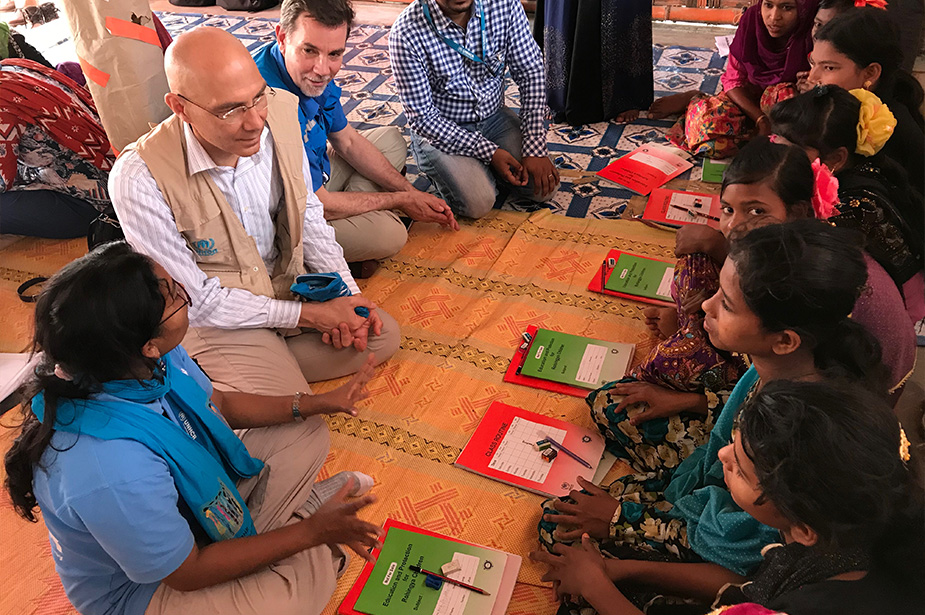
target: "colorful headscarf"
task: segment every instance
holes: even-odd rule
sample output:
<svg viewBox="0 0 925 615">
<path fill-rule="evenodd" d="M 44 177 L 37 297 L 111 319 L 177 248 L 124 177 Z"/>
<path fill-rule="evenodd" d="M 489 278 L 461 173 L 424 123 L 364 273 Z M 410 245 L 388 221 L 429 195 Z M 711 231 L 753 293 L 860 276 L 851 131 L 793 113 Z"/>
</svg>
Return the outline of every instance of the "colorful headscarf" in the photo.
<svg viewBox="0 0 925 615">
<path fill-rule="evenodd" d="M 2 60 L 0 72 L 0 124 L 10 127 L 0 138 L 0 146 L 6 145 L 5 152 L 13 152 L 25 124 L 38 125 L 61 146 L 71 150 L 100 170 L 107 171 L 111 169 L 114 162 L 111 146 L 88 91 L 63 74 L 30 60 L 18 59 Z M 0 158 L 0 171 L 9 186 L 16 176 L 16 156 L 6 155 Z M 80 100 L 91 112 L 74 104 L 71 94 Z M 28 70 L 7 70 L 11 65 Z"/>
<path fill-rule="evenodd" d="M 784 49 L 780 51 L 774 51 L 773 39 L 764 24 L 761 14 L 761 4 L 754 5 L 747 9 L 740 20 L 736 34 L 730 48 L 730 53 L 741 65 L 747 76 L 749 82 L 763 89 L 779 83 L 795 82 L 797 73 L 808 69 L 808 55 L 812 48 L 812 40 L 811 31 L 819 0 L 797 0 L 797 25 Z"/>
</svg>

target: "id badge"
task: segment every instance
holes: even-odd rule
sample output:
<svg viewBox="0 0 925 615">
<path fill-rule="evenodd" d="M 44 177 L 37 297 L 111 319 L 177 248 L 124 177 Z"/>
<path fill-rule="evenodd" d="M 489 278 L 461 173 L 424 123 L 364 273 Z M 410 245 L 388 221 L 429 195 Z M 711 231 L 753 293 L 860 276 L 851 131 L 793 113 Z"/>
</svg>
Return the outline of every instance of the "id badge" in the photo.
<svg viewBox="0 0 925 615">
<path fill-rule="evenodd" d="M 505 64 L 503 60 L 503 55 L 500 51 L 499 53 L 490 55 L 486 60 L 486 66 L 491 73 L 496 76 L 502 76 L 505 71 Z"/>
</svg>

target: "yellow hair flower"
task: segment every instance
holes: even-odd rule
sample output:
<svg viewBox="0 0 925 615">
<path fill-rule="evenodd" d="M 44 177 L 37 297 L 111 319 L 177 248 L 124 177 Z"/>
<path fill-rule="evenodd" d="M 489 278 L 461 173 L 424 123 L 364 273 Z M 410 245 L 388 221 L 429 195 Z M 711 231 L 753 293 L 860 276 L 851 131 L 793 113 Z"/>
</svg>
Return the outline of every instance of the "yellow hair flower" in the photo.
<svg viewBox="0 0 925 615">
<path fill-rule="evenodd" d="M 906 436 L 904 430 L 900 427 L 900 448 L 899 452 L 900 456 L 903 462 L 908 462 L 910 459 L 910 443 Z"/>
<path fill-rule="evenodd" d="M 880 151 L 892 134 L 897 122 L 894 116 L 887 106 L 873 93 L 864 89 L 855 89 L 850 91 L 861 103 L 861 107 L 857 129 L 858 140 L 856 149 L 856 153 L 869 157 Z"/>
</svg>

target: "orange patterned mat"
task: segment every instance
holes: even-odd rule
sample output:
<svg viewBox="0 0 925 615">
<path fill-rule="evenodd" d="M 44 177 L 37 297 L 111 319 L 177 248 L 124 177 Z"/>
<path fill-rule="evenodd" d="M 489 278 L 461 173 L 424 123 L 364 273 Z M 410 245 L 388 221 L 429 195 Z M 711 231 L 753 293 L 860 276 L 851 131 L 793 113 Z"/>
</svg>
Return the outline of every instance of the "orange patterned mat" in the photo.
<svg viewBox="0 0 925 615">
<path fill-rule="evenodd" d="M 541 497 L 467 472 L 451 465 L 486 409 L 495 399 L 587 426 L 591 422 L 583 400 L 501 382 L 503 373 L 527 324 L 589 336 L 637 343 L 637 360 L 652 344 L 641 315 L 644 305 L 587 292 L 587 284 L 611 246 L 656 257 L 671 257 L 674 235 L 630 221 L 608 221 L 568 218 L 543 211 L 531 215 L 497 211 L 485 219 L 464 224 L 458 233 L 447 233 L 431 225 L 413 225 L 407 246 L 362 285 L 365 292 L 402 325 L 402 345 L 395 357 L 378 369 L 359 417 L 338 416 L 331 419 L 332 449 L 321 478 L 346 469 L 361 470 L 375 477 L 378 500 L 363 516 L 377 523 L 389 517 L 525 556 L 509 615 L 542 615 L 556 612 L 551 591 L 539 580 L 543 571 L 525 558 L 536 543 L 536 527 Z M 4 538 L 0 567 L 19 572 L 9 576 L 0 601 L 0 611 L 29 614 L 71 613 L 53 569 L 43 526 L 30 526 L 14 517 L 6 495 L 0 495 L 0 529 Z M 332 614 L 360 571 L 360 561 L 355 557 L 324 614 Z M 318 392 L 335 387 L 339 380 L 315 385 Z M 610 475 L 625 471 L 617 466 Z"/>
</svg>

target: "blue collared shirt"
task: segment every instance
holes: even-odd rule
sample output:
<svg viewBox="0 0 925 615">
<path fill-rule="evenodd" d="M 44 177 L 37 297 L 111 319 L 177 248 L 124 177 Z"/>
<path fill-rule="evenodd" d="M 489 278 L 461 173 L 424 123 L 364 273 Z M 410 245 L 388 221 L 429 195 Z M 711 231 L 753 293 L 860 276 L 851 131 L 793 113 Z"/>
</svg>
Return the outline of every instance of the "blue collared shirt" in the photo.
<svg viewBox="0 0 925 615">
<path fill-rule="evenodd" d="M 299 119 L 302 129 L 302 138 L 311 169 L 313 189 L 317 192 L 330 178 L 330 162 L 327 152 L 327 143 L 328 135 L 343 130 L 348 123 L 340 101 L 341 89 L 332 80 L 319 97 L 306 97 L 289 75 L 277 43 L 271 42 L 254 52 L 254 59 L 264 79 L 271 87 L 284 89 L 299 97 Z"/>
<path fill-rule="evenodd" d="M 464 30 L 446 17 L 434 0 L 416 0 L 397 17 L 389 38 L 389 52 L 396 85 L 410 126 L 418 134 L 446 153 L 477 158 L 488 163 L 498 146 L 477 132 L 465 130 L 459 124 L 480 122 L 498 111 L 504 102 L 504 69 L 509 70 L 520 92 L 520 115 L 523 134 L 523 156 L 547 156 L 545 72 L 540 51 L 530 32 L 529 23 L 519 0 L 476 0 L 467 26 Z M 485 63 L 468 60 L 446 43 L 444 36 L 485 59 Z M 480 12 L 484 9 L 487 40 L 483 50 Z M 422 5 L 426 1 L 434 24 L 425 17 Z"/>
</svg>

